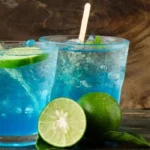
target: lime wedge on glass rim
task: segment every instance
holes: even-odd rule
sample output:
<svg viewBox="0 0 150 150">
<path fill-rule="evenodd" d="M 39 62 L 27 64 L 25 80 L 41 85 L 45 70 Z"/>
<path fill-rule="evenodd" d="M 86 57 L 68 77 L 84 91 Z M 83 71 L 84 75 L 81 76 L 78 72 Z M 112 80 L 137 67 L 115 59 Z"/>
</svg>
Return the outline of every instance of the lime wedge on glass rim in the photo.
<svg viewBox="0 0 150 150">
<path fill-rule="evenodd" d="M 48 54 L 47 53 L 43 53 L 43 50 L 39 49 L 41 48 L 33 47 L 21 47 L 17 48 L 13 48 L 8 50 L 3 50 L 1 51 L 0 49 L 0 68 L 15 68 L 31 64 L 42 61 L 48 58 Z"/>
<path fill-rule="evenodd" d="M 58 98 L 49 103 L 45 108 L 41 114 L 39 118 L 38 127 L 39 133 L 42 139 L 49 144 L 56 147 L 68 147 L 72 146 L 78 142 L 83 136 L 86 128 L 86 119 L 85 114 L 81 106 L 74 101 L 70 99 L 66 98 Z"/>
</svg>

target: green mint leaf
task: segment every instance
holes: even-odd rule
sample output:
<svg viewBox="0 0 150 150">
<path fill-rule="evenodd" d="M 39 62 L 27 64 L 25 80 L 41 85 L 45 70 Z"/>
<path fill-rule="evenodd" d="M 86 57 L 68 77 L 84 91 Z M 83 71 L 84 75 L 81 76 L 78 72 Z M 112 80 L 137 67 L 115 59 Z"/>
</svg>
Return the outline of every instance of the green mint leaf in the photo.
<svg viewBox="0 0 150 150">
<path fill-rule="evenodd" d="M 104 136 L 105 140 L 113 141 L 118 142 L 126 142 L 128 143 L 138 145 L 136 146 L 150 147 L 150 142 L 146 141 L 141 135 L 134 133 L 131 132 L 130 134 L 125 132 L 109 131 L 111 132 L 107 132 Z"/>
<path fill-rule="evenodd" d="M 102 40 L 100 36 L 95 36 L 95 39 L 92 41 L 86 41 L 85 44 L 103 44 Z"/>
<path fill-rule="evenodd" d="M 148 142 L 144 139 L 145 138 L 140 135 L 136 133 L 132 132 L 127 132 L 130 134 L 140 139 L 145 142 Z"/>
<path fill-rule="evenodd" d="M 94 42 L 94 44 L 102 44 L 102 41 L 100 36 L 96 36 Z"/>
</svg>

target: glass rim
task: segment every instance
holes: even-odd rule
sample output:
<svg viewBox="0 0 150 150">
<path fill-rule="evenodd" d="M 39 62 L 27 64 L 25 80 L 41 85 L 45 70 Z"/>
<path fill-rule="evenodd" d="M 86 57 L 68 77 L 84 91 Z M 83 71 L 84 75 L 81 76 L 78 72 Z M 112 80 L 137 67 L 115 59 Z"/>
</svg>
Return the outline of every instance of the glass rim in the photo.
<svg viewBox="0 0 150 150">
<path fill-rule="evenodd" d="M 98 44 L 73 44 L 76 45 L 81 46 L 79 45 L 84 46 L 82 45 L 91 46 L 100 46 L 98 45 L 106 46 L 119 45 L 126 44 L 130 44 L 130 41 L 127 39 L 121 37 L 113 36 L 104 36 L 99 35 L 97 36 L 104 37 L 113 38 L 122 40 L 122 41 L 110 43 L 111 44 L 106 43 Z M 59 37 L 64 37 L 62 36 L 71 37 L 78 37 L 78 35 L 49 35 L 47 36 L 41 36 L 39 39 L 39 41 L 49 41 L 50 43 L 50 40 L 46 40 L 45 38 L 52 37 L 50 38 Z M 62 42 L 55 41 L 51 41 L 53 44 L 53 42 L 56 43 L 62 43 Z M 63 44 L 72 45 L 68 43 L 67 43 L 63 43 Z M 87 35 L 84 37 L 88 37 L 91 35 Z"/>
<path fill-rule="evenodd" d="M 114 38 L 117 40 L 117 39 L 121 40 L 121 41 L 108 44 L 109 43 L 101 44 L 85 44 L 66 42 L 64 42 L 71 38 L 67 38 L 69 37 L 73 38 L 71 39 L 78 37 L 78 35 L 52 35 L 48 36 L 43 36 L 39 38 L 39 42 L 40 41 L 48 43 L 54 43 L 58 45 L 59 46 L 59 50 L 64 51 L 81 52 L 106 52 L 115 51 L 119 51 L 125 48 L 128 50 L 129 48 L 130 41 L 126 39 L 118 37 L 108 36 L 100 36 L 105 38 L 107 38 L 106 37 L 110 39 L 110 43 L 113 37 Z M 88 37 L 88 35 L 85 36 Z M 57 38 L 58 36 L 58 40 Z M 61 39 L 62 37 L 62 41 Z"/>
<path fill-rule="evenodd" d="M 51 53 L 49 52 L 53 51 L 57 49 L 58 51 L 58 46 L 54 43 L 47 43 L 40 41 L 36 41 L 34 45 L 30 46 L 25 46 L 24 43 L 25 42 L 27 41 L 15 41 L 11 40 L 9 41 L 0 41 L 0 55 L 4 55 L 4 57 L 6 53 L 6 55 L 15 56 L 23 56 L 36 55 L 44 53 Z M 31 50 L 32 51 L 27 51 L 23 48 L 30 48 Z M 12 50 L 13 49 L 15 50 Z"/>
<path fill-rule="evenodd" d="M 0 41 L 0 45 L 3 44 L 9 44 L 7 45 L 12 44 L 19 44 L 17 45 L 21 44 L 25 44 L 23 43 L 27 41 L 26 40 L 20 41 L 9 40 L 7 41 Z M 37 43 L 41 44 L 39 43 L 43 44 L 41 43 L 45 44 L 45 42 L 41 41 L 35 41 L 35 43 L 39 44 Z M 23 47 L 34 47 L 34 45 L 32 46 L 27 46 L 23 45 Z M 55 43 L 54 45 L 56 45 Z M 30 39 L 29 38 L 29 40 L 30 40 Z"/>
</svg>

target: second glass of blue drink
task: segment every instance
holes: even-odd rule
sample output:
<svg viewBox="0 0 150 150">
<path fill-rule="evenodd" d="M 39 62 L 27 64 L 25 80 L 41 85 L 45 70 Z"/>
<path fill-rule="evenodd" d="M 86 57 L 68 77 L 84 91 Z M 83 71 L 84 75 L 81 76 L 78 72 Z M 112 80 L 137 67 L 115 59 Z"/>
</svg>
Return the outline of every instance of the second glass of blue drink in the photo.
<svg viewBox="0 0 150 150">
<path fill-rule="evenodd" d="M 53 86 L 51 98 L 52 99 L 60 97 L 67 97 L 72 99 L 77 100 L 83 95 L 90 92 L 104 92 L 109 94 L 120 104 L 120 99 L 122 86 L 124 81 L 126 66 L 126 62 L 128 53 L 129 45 L 129 41 L 125 39 L 121 38 L 104 36 L 101 36 L 102 44 L 82 44 L 74 42 L 67 40 L 73 39 L 77 39 L 77 36 L 57 35 L 55 36 L 49 36 L 41 37 L 39 41 L 47 41 L 56 42 L 59 46 L 59 51 L 57 64 L 57 68 L 54 86 Z"/>
</svg>

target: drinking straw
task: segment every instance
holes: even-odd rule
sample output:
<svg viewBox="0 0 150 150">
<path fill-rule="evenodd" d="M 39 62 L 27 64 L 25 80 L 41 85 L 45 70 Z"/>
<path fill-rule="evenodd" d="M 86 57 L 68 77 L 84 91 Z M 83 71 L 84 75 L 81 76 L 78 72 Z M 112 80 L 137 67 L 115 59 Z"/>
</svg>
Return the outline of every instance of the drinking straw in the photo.
<svg viewBox="0 0 150 150">
<path fill-rule="evenodd" d="M 80 42 L 83 42 L 84 43 L 86 33 L 88 21 L 89 19 L 90 10 L 91 6 L 90 3 L 86 3 L 84 9 L 82 20 L 80 29 L 79 38 Z"/>
</svg>

